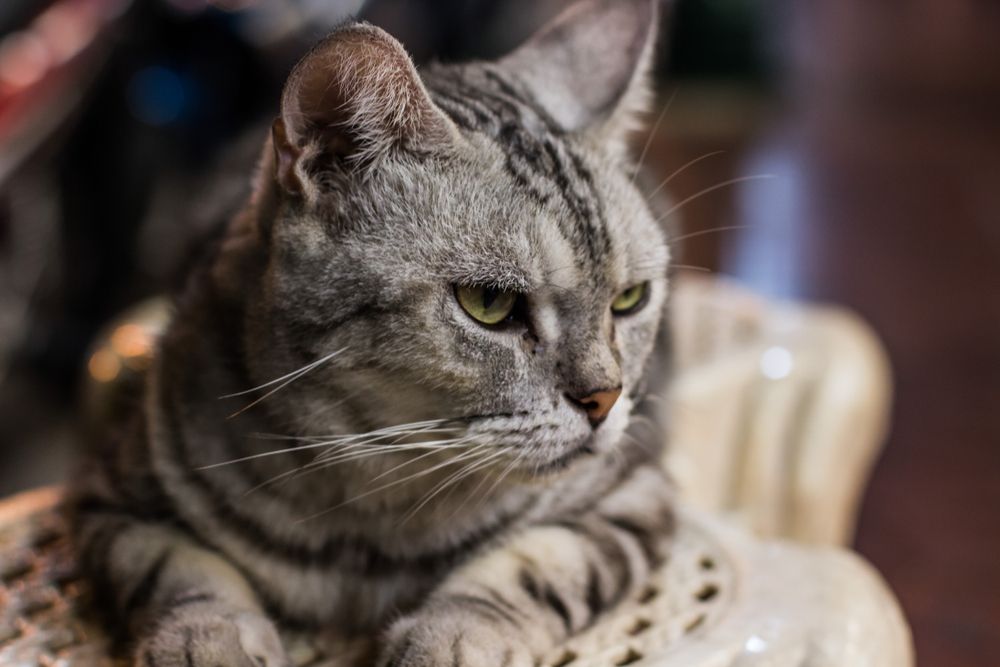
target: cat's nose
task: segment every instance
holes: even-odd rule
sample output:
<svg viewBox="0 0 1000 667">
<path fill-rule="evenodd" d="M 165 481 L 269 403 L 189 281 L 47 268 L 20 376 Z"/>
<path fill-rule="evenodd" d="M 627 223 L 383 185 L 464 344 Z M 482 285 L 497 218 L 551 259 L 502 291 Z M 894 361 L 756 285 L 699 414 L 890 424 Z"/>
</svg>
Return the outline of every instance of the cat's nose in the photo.
<svg viewBox="0 0 1000 667">
<path fill-rule="evenodd" d="M 571 402 L 584 410 L 592 427 L 596 428 L 604 421 L 621 394 L 622 388 L 619 386 L 614 388 L 595 390 L 579 396 L 569 393 L 565 394 Z"/>
</svg>

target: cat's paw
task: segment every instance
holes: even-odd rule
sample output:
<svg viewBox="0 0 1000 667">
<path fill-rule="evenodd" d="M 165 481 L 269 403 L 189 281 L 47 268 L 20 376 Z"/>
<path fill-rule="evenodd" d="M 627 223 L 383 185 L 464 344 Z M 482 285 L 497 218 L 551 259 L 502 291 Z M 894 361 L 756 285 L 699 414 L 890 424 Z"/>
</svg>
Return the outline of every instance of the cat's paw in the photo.
<svg viewBox="0 0 1000 667">
<path fill-rule="evenodd" d="M 474 614 L 462 613 L 458 610 L 449 610 L 443 613 L 424 614 L 402 619 L 392 626 L 377 667 L 532 667 L 535 661 L 521 633 L 505 623 L 491 622 Z"/>
<path fill-rule="evenodd" d="M 283 648 L 276 629 L 268 619 L 257 613 L 241 611 L 236 612 L 208 605 L 197 608 L 187 608 L 173 612 L 156 624 L 155 629 L 137 645 L 134 663 L 135 667 L 288 667 L 290 663 Z"/>
</svg>

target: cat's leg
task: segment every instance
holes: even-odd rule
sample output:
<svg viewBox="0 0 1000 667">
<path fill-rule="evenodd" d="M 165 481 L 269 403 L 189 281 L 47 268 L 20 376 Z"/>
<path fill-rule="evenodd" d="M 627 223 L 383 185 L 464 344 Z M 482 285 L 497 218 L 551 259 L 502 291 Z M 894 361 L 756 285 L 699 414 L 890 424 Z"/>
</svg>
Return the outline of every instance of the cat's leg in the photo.
<svg viewBox="0 0 1000 667">
<path fill-rule="evenodd" d="M 182 532 L 167 525 L 135 518 L 125 508 L 104 506 L 78 509 L 76 537 L 82 566 L 94 583 L 99 599 L 118 618 L 122 631 L 127 627 L 134 641 L 134 664 L 138 667 L 284 667 L 288 662 L 275 628 L 263 613 L 254 593 L 242 575 L 229 563 L 217 554 L 199 546 Z"/>
<path fill-rule="evenodd" d="M 505 546 L 474 560 L 452 574 L 419 610 L 391 626 L 380 664 L 384 667 L 435 667 L 448 664 L 472 667 L 515 667 L 531 665 L 565 639 L 594 623 L 601 613 L 644 584 L 651 569 L 662 559 L 673 527 L 672 493 L 660 470 L 649 464 L 638 468 L 593 508 L 580 516 L 537 525 L 513 537 Z"/>
</svg>

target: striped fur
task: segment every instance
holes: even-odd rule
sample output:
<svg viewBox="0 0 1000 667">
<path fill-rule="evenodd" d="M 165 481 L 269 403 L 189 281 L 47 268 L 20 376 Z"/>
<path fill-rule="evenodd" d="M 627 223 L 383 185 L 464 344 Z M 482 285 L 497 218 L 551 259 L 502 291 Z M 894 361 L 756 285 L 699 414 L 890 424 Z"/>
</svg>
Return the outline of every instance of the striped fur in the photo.
<svg viewBox="0 0 1000 667">
<path fill-rule="evenodd" d="M 285 665 L 274 624 L 335 630 L 347 636 L 381 637 L 382 665 L 527 665 L 635 590 L 664 554 L 671 527 L 671 493 L 658 468 L 655 440 L 630 433 L 666 301 L 667 248 L 620 148 L 643 88 L 655 16 L 651 0 L 590 0 L 572 8 L 521 50 L 496 63 L 433 67 L 419 76 L 393 38 L 370 26 L 347 25 L 317 46 L 292 73 L 249 203 L 231 222 L 221 244 L 192 277 L 157 353 L 140 410 L 89 457 L 70 502 L 82 563 L 138 665 Z M 494 331 L 473 322 L 454 301 L 454 284 L 489 284 L 526 294 L 524 319 Z M 623 392 L 604 422 L 595 427 L 566 395 L 621 385 Z M 613 317 L 609 304 L 622 289 L 648 281 L 646 305 L 629 316 Z M 596 61 L 578 55 L 597 48 L 627 55 Z"/>
</svg>

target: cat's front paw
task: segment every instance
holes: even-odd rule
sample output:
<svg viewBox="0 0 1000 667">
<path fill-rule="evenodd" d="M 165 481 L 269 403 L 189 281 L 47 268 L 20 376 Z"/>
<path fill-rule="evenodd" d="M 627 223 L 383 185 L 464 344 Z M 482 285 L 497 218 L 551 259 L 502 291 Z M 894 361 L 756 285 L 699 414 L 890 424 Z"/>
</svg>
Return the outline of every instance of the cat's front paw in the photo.
<svg viewBox="0 0 1000 667">
<path fill-rule="evenodd" d="M 135 667 L 286 667 L 290 665 L 275 627 L 268 619 L 258 613 L 223 609 L 210 605 L 198 605 L 194 607 L 175 610 L 162 619 L 137 646 L 134 663 Z"/>
<path fill-rule="evenodd" d="M 445 612 L 419 615 L 399 620 L 390 630 L 389 636 L 377 667 L 532 667 L 534 663 L 529 647 L 518 630 L 503 622 L 495 622 L 458 610 L 449 610 Z"/>
</svg>

